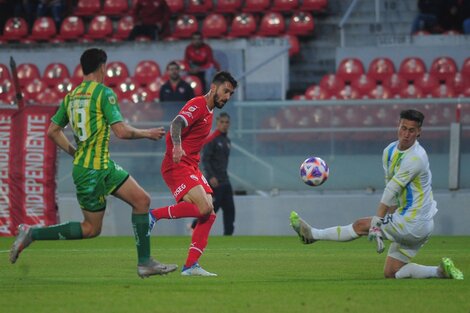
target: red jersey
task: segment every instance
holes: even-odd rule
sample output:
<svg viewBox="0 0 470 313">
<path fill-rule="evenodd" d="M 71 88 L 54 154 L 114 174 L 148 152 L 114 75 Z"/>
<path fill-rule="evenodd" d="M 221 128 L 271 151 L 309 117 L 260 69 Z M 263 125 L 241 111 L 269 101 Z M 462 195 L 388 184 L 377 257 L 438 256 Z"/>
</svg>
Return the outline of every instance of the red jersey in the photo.
<svg viewBox="0 0 470 313">
<path fill-rule="evenodd" d="M 170 20 L 171 14 L 170 9 L 165 0 L 138 0 L 135 4 L 132 11 L 132 15 L 134 18 L 135 22 L 140 22 L 144 25 L 156 25 L 157 23 L 166 24 Z"/>
<path fill-rule="evenodd" d="M 182 163 L 189 166 L 198 167 L 200 159 L 200 152 L 206 141 L 206 137 L 209 135 L 212 125 L 213 115 L 213 111 L 209 110 L 206 100 L 204 96 L 200 96 L 189 100 L 177 115 L 181 117 L 185 120 L 186 127 L 182 128 L 181 137 L 182 147 L 186 154 L 181 160 Z M 170 131 L 166 136 L 166 151 L 162 166 L 162 172 L 174 165 L 173 160 L 173 144 Z"/>
</svg>

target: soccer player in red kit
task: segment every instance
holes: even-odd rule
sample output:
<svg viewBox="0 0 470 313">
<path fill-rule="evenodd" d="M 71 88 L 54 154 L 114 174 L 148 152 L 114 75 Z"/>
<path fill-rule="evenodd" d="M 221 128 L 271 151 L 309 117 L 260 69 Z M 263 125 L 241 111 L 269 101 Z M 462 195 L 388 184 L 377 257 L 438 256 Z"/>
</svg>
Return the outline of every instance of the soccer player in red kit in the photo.
<svg viewBox="0 0 470 313">
<path fill-rule="evenodd" d="M 163 178 L 176 200 L 176 204 L 150 210 L 150 232 L 158 219 L 175 219 L 191 217 L 197 218 L 198 222 L 193 232 L 187 259 L 181 274 L 185 276 L 218 276 L 201 268 L 198 261 L 207 244 L 209 234 L 216 217 L 213 209 L 212 190 L 207 181 L 199 169 L 200 152 L 211 129 L 214 107 L 222 109 L 234 92 L 237 86 L 237 82 L 230 73 L 222 71 L 217 73 L 212 80 L 209 91 L 206 95 L 193 98 L 186 103 L 171 123 L 170 130 L 166 137 L 166 151 L 161 168 Z"/>
</svg>

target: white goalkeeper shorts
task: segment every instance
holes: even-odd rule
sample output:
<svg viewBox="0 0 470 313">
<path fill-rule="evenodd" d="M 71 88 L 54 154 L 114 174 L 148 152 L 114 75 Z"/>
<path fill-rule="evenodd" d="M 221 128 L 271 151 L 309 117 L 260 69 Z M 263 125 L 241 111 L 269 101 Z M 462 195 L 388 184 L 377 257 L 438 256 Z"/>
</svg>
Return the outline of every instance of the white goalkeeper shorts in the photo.
<svg viewBox="0 0 470 313">
<path fill-rule="evenodd" d="M 386 215 L 381 229 L 385 237 L 392 242 L 388 251 L 388 256 L 401 261 L 405 263 L 409 263 L 413 257 L 417 254 L 418 250 L 424 245 L 432 233 L 434 226 L 433 220 L 417 220 L 410 222 L 406 221 L 403 216 L 396 213 L 390 215 Z"/>
</svg>

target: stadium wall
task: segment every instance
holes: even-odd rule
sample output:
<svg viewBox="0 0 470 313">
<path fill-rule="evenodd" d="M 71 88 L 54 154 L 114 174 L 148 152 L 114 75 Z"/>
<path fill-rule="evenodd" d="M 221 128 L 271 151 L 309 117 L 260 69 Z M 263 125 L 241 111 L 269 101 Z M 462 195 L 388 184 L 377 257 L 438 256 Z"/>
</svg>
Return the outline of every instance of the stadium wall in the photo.
<svg viewBox="0 0 470 313">
<path fill-rule="evenodd" d="M 271 236 L 286 235 L 295 235 L 290 227 L 288 218 L 291 210 L 295 210 L 304 218 L 315 226 L 324 227 L 348 224 L 360 217 L 373 215 L 381 196 L 381 192 L 355 192 L 316 193 L 312 192 L 294 192 L 275 194 L 235 196 L 236 214 L 235 235 L 267 235 Z M 468 226 L 470 221 L 470 190 L 462 190 L 454 192 L 442 191 L 433 192 L 438 205 L 439 211 L 435 218 L 434 235 L 470 235 L 470 230 Z M 132 235 L 130 220 L 131 212 L 129 206 L 114 197 L 109 197 L 102 234 L 108 236 Z M 158 222 L 153 234 L 155 236 L 178 235 L 189 235 L 187 225 L 192 219 L 181 219 L 179 220 L 163 220 Z M 73 194 L 60 195 L 59 202 L 60 221 L 75 220 L 82 220 L 81 211 Z M 151 207 L 158 207 L 173 204 L 173 198 L 165 195 L 153 196 Z M 220 211 L 211 235 L 223 235 L 222 215 Z"/>
</svg>

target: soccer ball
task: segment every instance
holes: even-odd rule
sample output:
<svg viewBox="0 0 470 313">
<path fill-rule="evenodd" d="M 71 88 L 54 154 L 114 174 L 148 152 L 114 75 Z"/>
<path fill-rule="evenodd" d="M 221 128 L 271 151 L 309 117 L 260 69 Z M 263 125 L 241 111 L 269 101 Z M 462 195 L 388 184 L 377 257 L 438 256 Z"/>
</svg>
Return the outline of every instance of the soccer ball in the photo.
<svg viewBox="0 0 470 313">
<path fill-rule="evenodd" d="M 300 176 L 304 183 L 310 186 L 318 186 L 324 183 L 327 179 L 329 175 L 329 168 L 325 161 L 318 157 L 309 157 L 301 164 L 300 169 Z"/>
</svg>

